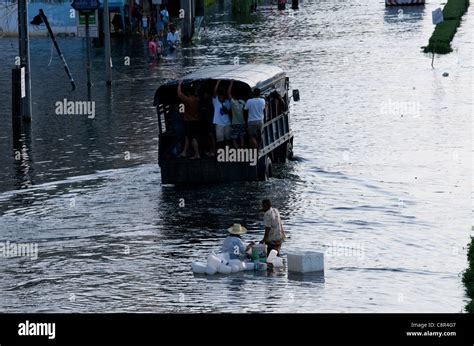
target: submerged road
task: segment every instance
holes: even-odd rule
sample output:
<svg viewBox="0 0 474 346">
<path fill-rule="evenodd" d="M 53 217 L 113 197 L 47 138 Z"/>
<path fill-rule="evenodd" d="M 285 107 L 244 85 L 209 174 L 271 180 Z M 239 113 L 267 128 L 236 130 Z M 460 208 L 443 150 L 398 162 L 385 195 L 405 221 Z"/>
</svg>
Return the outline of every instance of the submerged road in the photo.
<svg viewBox="0 0 474 346">
<path fill-rule="evenodd" d="M 453 42 L 455 53 L 435 59 L 435 69 L 430 69 L 431 58 L 419 52 L 432 32 L 431 12 L 439 3 L 399 10 L 385 7 L 383 3 L 360 0 L 355 2 L 305 1 L 298 12 L 261 8 L 257 15 L 230 21 L 224 9 L 217 9 L 194 46 L 165 57 L 161 62 L 149 64 L 144 44 L 141 40 L 113 41 L 114 83 L 111 93 L 105 87 L 102 49 L 93 50 L 92 98 L 95 102 L 95 117 L 55 114 L 55 102 L 66 100 L 87 100 L 83 41 L 64 37 L 58 40 L 74 76 L 78 90 L 73 93 L 56 55 L 48 67 L 52 47 L 46 39 L 34 39 L 31 43 L 34 116 L 31 131 L 20 160 L 15 160 L 10 132 L 10 71 L 17 53 L 16 42 L 6 38 L 0 40 L 0 118 L 3 125 L 0 136 L 0 242 L 37 244 L 38 258 L 0 256 L 0 312 L 245 312 L 460 312 L 466 301 L 459 273 L 466 267 L 465 250 L 471 227 L 471 141 L 473 16 L 468 12 Z M 152 102 L 157 85 L 204 65 L 231 63 L 237 58 L 239 62 L 276 64 L 288 71 L 292 87 L 300 89 L 301 101 L 291 106 L 297 160 L 278 170 L 274 178 L 266 182 L 237 183 L 210 187 L 179 188 L 161 185 L 157 156 L 157 118 Z M 281 212 L 289 238 L 284 248 L 326 250 L 326 273 L 322 275 L 297 276 L 285 273 L 267 274 L 242 273 L 225 277 L 194 277 L 189 264 L 219 247 L 229 226 L 238 221 L 250 230 L 243 240 L 262 238 L 262 216 L 258 210 L 261 198 L 271 198 Z"/>
</svg>

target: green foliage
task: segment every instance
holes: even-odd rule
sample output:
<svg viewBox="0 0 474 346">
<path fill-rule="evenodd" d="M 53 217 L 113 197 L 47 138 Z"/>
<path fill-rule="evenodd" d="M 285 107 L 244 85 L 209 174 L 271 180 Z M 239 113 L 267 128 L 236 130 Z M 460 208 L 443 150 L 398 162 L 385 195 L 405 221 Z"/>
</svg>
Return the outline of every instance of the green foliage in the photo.
<svg viewBox="0 0 474 346">
<path fill-rule="evenodd" d="M 469 5 L 469 0 L 448 0 L 448 1 L 443 10 L 444 22 L 437 25 L 429 41 L 429 45 L 424 48 L 424 53 L 429 53 L 446 54 L 452 52 L 451 44 L 450 44 L 455 35 L 460 24 L 462 15 L 466 12 Z"/>
<path fill-rule="evenodd" d="M 232 13 L 235 14 L 249 14 L 251 10 L 252 4 L 256 3 L 259 4 L 261 3 L 261 0 L 232 0 Z"/>
<path fill-rule="evenodd" d="M 466 12 L 469 5 L 469 0 L 449 0 L 443 9 L 443 15 L 445 20 L 450 19 L 460 19 L 465 12 Z"/>
<path fill-rule="evenodd" d="M 216 1 L 217 0 L 204 0 L 204 3 L 205 7 L 209 7 L 213 5 Z"/>
</svg>

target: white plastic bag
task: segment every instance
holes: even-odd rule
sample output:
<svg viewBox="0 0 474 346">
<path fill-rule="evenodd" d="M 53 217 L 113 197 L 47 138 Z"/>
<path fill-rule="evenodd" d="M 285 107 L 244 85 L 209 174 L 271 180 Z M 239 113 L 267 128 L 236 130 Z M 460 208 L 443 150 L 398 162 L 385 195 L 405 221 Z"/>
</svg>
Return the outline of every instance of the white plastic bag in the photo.
<svg viewBox="0 0 474 346">
<path fill-rule="evenodd" d="M 283 265 L 283 259 L 281 257 L 277 257 L 273 259 L 272 263 L 274 267 L 282 267 Z"/>
<path fill-rule="evenodd" d="M 255 264 L 252 262 L 243 262 L 243 263 L 245 270 L 255 270 Z"/>
<path fill-rule="evenodd" d="M 224 261 L 224 260 L 220 258 L 213 253 L 211 253 L 208 255 L 207 262 L 207 266 L 212 266 L 210 267 L 218 268 Z"/>
<path fill-rule="evenodd" d="M 205 273 L 208 275 L 212 275 L 216 274 L 217 270 L 215 267 L 208 265 L 207 264 Z"/>
<path fill-rule="evenodd" d="M 240 271 L 240 266 L 237 264 L 233 264 L 231 267 L 232 273 L 234 273 Z"/>
<path fill-rule="evenodd" d="M 217 271 L 220 273 L 225 274 L 230 274 L 232 270 L 230 266 L 223 264 L 222 264 L 218 267 Z"/>
<path fill-rule="evenodd" d="M 272 262 L 276 257 L 277 259 L 277 256 L 278 252 L 276 250 L 272 249 L 269 254 L 267 258 L 267 263 L 272 263 Z"/>
<path fill-rule="evenodd" d="M 196 261 L 192 263 L 191 268 L 194 273 L 200 274 L 204 274 L 206 271 L 206 264 L 201 262 Z"/>
</svg>

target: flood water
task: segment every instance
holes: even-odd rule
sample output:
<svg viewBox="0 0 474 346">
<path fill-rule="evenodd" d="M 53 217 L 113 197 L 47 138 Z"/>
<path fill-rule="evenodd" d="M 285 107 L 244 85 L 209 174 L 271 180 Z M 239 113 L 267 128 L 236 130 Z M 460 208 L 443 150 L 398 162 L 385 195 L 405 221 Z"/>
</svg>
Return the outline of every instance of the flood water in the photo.
<svg viewBox="0 0 474 346">
<path fill-rule="evenodd" d="M 422 7 L 386 9 L 382 1 L 304 1 L 298 11 L 263 8 L 250 17 L 229 19 L 225 6 L 219 6 L 195 44 L 150 65 L 141 39 L 113 40 L 114 83 L 111 93 L 105 87 L 103 49 L 93 49 L 91 100 L 96 102 L 96 118 L 54 114 L 57 100 L 87 100 L 84 43 L 75 37 L 58 39 L 78 86 L 74 93 L 54 51 L 50 66 L 51 46 L 47 39 L 36 38 L 31 41 L 34 116 L 20 160 L 15 160 L 10 129 L 10 73 L 17 51 L 16 39 L 0 38 L 0 183 L 0 243 L 37 243 L 38 258 L 0 257 L 0 312 L 460 312 L 466 301 L 460 274 L 466 267 L 466 249 L 471 228 L 471 179 L 473 32 L 472 13 L 467 13 L 453 43 L 455 52 L 435 59 L 435 68 L 431 69 L 431 57 L 419 52 L 432 33 L 431 12 L 442 3 L 434 0 Z M 287 71 L 293 88 L 300 89 L 301 101 L 291 105 L 296 160 L 279 169 L 270 181 L 187 188 L 161 185 L 157 154 L 157 116 L 152 104 L 154 91 L 162 83 L 204 65 L 232 63 L 237 56 L 240 63 L 264 63 L 278 65 Z M 260 199 L 269 197 L 281 212 L 288 236 L 283 255 L 292 249 L 325 251 L 326 269 L 323 275 L 245 272 L 227 276 L 194 276 L 190 269 L 191 261 L 204 259 L 210 251 L 218 249 L 229 226 L 238 222 L 250 229 L 244 241 L 263 237 Z"/>
</svg>

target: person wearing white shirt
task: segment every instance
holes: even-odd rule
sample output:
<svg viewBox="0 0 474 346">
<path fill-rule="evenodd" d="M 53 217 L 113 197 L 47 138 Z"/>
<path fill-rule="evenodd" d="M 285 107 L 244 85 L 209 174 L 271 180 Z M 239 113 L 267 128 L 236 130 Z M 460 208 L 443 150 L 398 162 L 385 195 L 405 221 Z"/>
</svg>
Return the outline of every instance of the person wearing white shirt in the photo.
<svg viewBox="0 0 474 346">
<path fill-rule="evenodd" d="M 179 44 L 180 39 L 179 34 L 179 32 L 177 32 L 175 24 L 170 26 L 170 31 L 167 35 L 167 42 L 170 48 L 175 49 L 176 49 Z"/>
<path fill-rule="evenodd" d="M 253 92 L 253 98 L 247 100 L 244 109 L 248 111 L 248 132 L 250 139 L 250 146 L 253 148 L 258 148 L 258 143 L 261 138 L 261 134 L 263 126 L 265 105 L 265 100 L 260 97 L 261 92 L 259 88 L 255 88 Z"/>
<path fill-rule="evenodd" d="M 264 237 L 260 243 L 263 243 L 267 245 L 267 257 L 272 249 L 275 249 L 279 255 L 281 248 L 282 244 L 286 238 L 286 236 L 281 220 L 279 211 L 275 208 L 272 207 L 272 202 L 268 199 L 264 199 L 262 202 L 262 209 L 264 212 L 264 218 L 265 232 Z"/>
<path fill-rule="evenodd" d="M 214 88 L 213 93 L 212 102 L 214 107 L 214 111 L 213 124 L 215 125 L 216 139 L 218 149 L 224 147 L 224 141 L 230 140 L 231 131 L 231 127 L 230 112 L 231 105 L 229 100 L 225 98 L 225 93 L 221 90 L 219 91 L 220 80 L 218 80 Z"/>
</svg>

